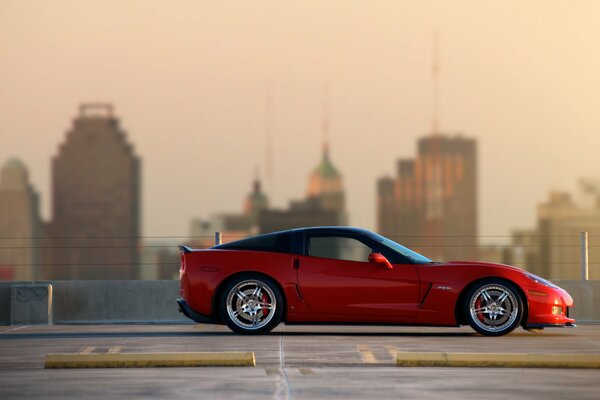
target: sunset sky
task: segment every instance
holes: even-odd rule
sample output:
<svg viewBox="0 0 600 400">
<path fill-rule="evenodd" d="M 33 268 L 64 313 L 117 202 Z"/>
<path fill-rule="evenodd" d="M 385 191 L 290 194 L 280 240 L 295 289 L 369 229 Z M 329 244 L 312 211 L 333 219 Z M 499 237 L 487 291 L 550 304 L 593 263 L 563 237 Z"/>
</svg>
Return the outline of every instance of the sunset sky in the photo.
<svg viewBox="0 0 600 400">
<path fill-rule="evenodd" d="M 258 164 L 267 194 L 274 206 L 286 207 L 289 200 L 304 197 L 308 175 L 321 159 L 324 86 L 328 88 L 331 158 L 344 177 L 351 225 L 375 229 L 375 194 L 377 177 L 393 174 L 398 157 L 415 157 L 417 139 L 432 129 L 432 32 L 438 31 L 440 66 L 440 129 L 479 140 L 480 235 L 508 235 L 513 228 L 534 226 L 536 205 L 547 198 L 549 189 L 574 190 L 579 177 L 600 177 L 600 2 L 596 1 L 283 1 L 16 1 L 0 0 L 0 165 L 13 156 L 22 159 L 28 167 L 33 185 L 41 193 L 43 217 L 50 218 L 50 164 L 82 102 L 111 102 L 138 155 L 143 159 L 142 233 L 149 236 L 187 235 L 191 218 L 240 211 Z M 266 130 L 272 128 L 273 176 L 266 176 Z M 267 91 L 273 93 L 272 118 L 268 122 L 264 111 Z M 491 243 L 502 238 L 486 238 Z"/>
</svg>

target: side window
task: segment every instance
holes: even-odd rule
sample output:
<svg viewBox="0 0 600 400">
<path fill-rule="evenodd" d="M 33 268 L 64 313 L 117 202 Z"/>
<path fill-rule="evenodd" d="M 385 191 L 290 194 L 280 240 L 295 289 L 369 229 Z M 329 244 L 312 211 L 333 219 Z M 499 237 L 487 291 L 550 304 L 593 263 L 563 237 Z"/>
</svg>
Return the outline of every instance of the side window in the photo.
<svg viewBox="0 0 600 400">
<path fill-rule="evenodd" d="M 364 262 L 368 262 L 368 257 L 372 250 L 372 249 L 356 239 L 344 237 L 320 236 L 313 236 L 308 238 L 308 255 L 316 257 L 320 257 L 351 261 Z"/>
</svg>

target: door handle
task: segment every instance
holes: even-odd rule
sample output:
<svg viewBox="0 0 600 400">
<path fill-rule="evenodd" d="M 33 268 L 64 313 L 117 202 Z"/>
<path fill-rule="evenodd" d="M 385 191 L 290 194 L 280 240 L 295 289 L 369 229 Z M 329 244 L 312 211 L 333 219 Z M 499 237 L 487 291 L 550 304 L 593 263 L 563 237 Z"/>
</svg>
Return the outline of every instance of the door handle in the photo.
<svg viewBox="0 0 600 400">
<path fill-rule="evenodd" d="M 293 264 L 293 268 L 295 269 L 299 269 L 300 265 L 300 260 L 297 258 L 295 258 Z"/>
</svg>

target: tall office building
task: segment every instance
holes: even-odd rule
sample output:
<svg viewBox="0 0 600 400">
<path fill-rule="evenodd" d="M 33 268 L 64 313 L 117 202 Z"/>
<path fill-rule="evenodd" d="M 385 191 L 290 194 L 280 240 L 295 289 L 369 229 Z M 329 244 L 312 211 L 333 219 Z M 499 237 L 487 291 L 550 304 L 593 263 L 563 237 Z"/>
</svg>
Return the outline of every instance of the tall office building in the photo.
<svg viewBox="0 0 600 400">
<path fill-rule="evenodd" d="M 112 106 L 108 104 L 83 104 L 71 130 L 67 133 L 65 142 L 60 145 L 58 153 L 52 160 L 52 200 L 53 218 L 50 229 L 53 242 L 52 266 L 47 273 L 48 278 L 57 279 L 133 279 L 137 278 L 138 258 L 138 244 L 140 232 L 140 162 L 113 112 Z"/>
<path fill-rule="evenodd" d="M 38 272 L 40 260 L 40 238 L 42 227 L 39 211 L 39 203 L 38 196 L 29 181 L 27 168 L 19 160 L 11 159 L 5 164 L 0 173 L 0 280 L 32 280 L 41 278 Z"/>
<path fill-rule="evenodd" d="M 396 177 L 392 178 L 386 177 L 378 181 L 377 219 L 379 232 L 413 248 L 436 260 L 465 260 L 477 258 L 477 148 L 475 140 L 459 136 L 451 137 L 438 134 L 434 134 L 418 140 L 418 153 L 416 159 L 402 159 L 398 161 Z"/>
</svg>

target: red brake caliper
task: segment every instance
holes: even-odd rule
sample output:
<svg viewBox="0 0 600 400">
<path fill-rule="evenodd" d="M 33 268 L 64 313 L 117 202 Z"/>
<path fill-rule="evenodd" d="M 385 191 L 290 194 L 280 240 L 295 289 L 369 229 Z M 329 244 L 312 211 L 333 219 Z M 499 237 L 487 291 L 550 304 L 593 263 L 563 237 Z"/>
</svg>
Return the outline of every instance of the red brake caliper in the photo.
<svg viewBox="0 0 600 400">
<path fill-rule="evenodd" d="M 266 294 L 264 292 L 261 299 L 264 304 L 266 304 L 268 299 Z M 263 317 L 267 315 L 268 311 L 268 309 L 266 308 L 262 308 L 263 316 Z"/>
<path fill-rule="evenodd" d="M 478 298 L 475 303 L 475 309 L 480 309 L 481 307 L 481 302 L 482 304 L 481 298 Z M 483 313 L 479 313 L 478 312 L 477 317 L 481 322 L 484 322 L 484 318 Z"/>
</svg>

